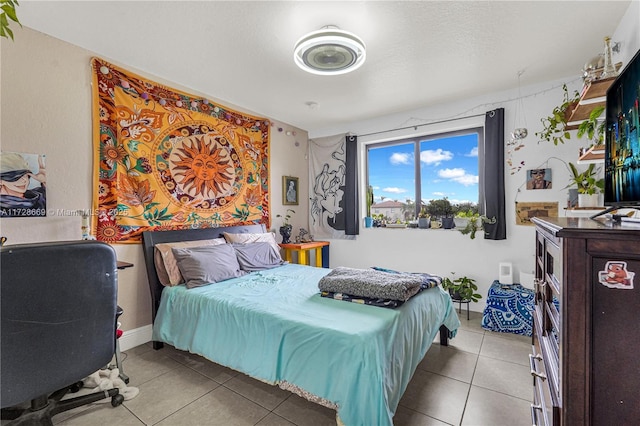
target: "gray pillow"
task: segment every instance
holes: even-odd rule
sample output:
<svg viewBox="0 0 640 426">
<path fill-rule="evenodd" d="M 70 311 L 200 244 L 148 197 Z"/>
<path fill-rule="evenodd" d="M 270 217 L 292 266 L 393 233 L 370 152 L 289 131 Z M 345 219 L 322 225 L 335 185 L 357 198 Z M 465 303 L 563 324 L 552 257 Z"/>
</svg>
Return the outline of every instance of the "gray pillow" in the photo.
<svg viewBox="0 0 640 426">
<path fill-rule="evenodd" d="M 222 244 L 215 246 L 206 246 L 187 248 L 173 248 L 172 251 L 177 261 L 179 269 L 186 282 L 186 288 L 192 288 L 214 283 L 245 275 L 246 273 L 240 269 L 236 256 L 234 248 L 229 244 Z"/>
<path fill-rule="evenodd" d="M 274 268 L 285 263 L 282 259 L 279 252 L 275 250 L 269 242 L 255 242 L 257 243 L 242 244 L 234 243 L 233 246 L 236 252 L 237 260 L 242 270 L 249 272 L 264 270 Z"/>
</svg>

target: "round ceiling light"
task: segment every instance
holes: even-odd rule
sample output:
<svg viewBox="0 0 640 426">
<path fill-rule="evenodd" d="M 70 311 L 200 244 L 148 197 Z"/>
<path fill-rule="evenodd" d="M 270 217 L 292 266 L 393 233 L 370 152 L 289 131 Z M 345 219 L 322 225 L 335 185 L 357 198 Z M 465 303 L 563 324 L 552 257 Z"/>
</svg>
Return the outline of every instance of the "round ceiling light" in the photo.
<svg viewBox="0 0 640 426">
<path fill-rule="evenodd" d="M 334 26 L 326 26 L 320 30 L 312 32 L 304 36 L 295 44 L 294 53 L 294 62 L 302 69 L 308 72 L 321 75 L 336 75 L 350 72 L 358 68 L 364 63 L 366 56 L 365 44 L 360 38 L 349 32 L 341 30 Z"/>
</svg>

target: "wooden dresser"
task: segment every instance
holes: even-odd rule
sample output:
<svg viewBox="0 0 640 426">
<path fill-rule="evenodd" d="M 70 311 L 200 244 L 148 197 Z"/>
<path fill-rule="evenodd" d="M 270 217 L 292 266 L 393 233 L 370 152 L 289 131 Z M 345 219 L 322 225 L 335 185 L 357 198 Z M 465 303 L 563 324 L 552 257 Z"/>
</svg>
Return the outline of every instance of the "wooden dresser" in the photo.
<svg viewBox="0 0 640 426">
<path fill-rule="evenodd" d="M 640 224 L 623 225 L 585 218 L 533 218 L 536 228 L 536 298 L 534 314 L 533 351 L 530 358 L 534 387 L 531 414 L 534 425 L 623 425 L 640 424 Z"/>
</svg>

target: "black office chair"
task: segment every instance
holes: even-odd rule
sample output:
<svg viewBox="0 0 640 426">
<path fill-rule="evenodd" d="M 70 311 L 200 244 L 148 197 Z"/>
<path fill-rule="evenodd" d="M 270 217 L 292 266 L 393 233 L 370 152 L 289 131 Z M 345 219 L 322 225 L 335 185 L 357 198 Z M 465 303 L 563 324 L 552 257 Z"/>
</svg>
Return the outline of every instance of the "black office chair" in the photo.
<svg viewBox="0 0 640 426">
<path fill-rule="evenodd" d="M 114 389 L 62 400 L 67 393 L 79 390 L 82 386 L 82 379 L 107 365 L 113 357 L 115 348 L 117 279 L 116 258 L 113 248 L 105 243 L 93 241 L 71 241 L 3 246 L 0 250 L 0 284 L 1 322 L 0 375 L 2 420 L 14 420 L 6 425 L 52 425 L 51 416 L 110 396 L 112 406 L 120 405 L 124 398 Z"/>
</svg>

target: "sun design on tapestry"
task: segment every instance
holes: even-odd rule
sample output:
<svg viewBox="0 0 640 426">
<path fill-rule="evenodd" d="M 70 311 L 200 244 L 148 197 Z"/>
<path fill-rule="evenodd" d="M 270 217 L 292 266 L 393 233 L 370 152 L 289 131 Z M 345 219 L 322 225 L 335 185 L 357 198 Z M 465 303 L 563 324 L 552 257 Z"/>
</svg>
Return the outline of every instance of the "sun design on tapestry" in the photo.
<svg viewBox="0 0 640 426">
<path fill-rule="evenodd" d="M 201 97 L 184 93 L 145 79 L 99 59 L 93 57 L 94 142 L 95 174 L 98 178 L 94 198 L 97 220 L 93 221 L 92 232 L 100 241 L 117 242 L 136 242 L 144 230 L 164 230 L 262 223 L 269 224 L 270 216 L 269 195 L 269 122 L 265 119 L 240 113 Z"/>
<path fill-rule="evenodd" d="M 174 176 L 177 182 L 186 193 L 195 197 L 214 198 L 229 194 L 234 179 L 235 169 L 230 157 L 230 153 L 226 149 L 217 146 L 216 140 L 208 142 L 204 140 L 207 136 L 195 137 L 181 140 L 181 147 L 175 148 L 170 158 Z"/>
</svg>

